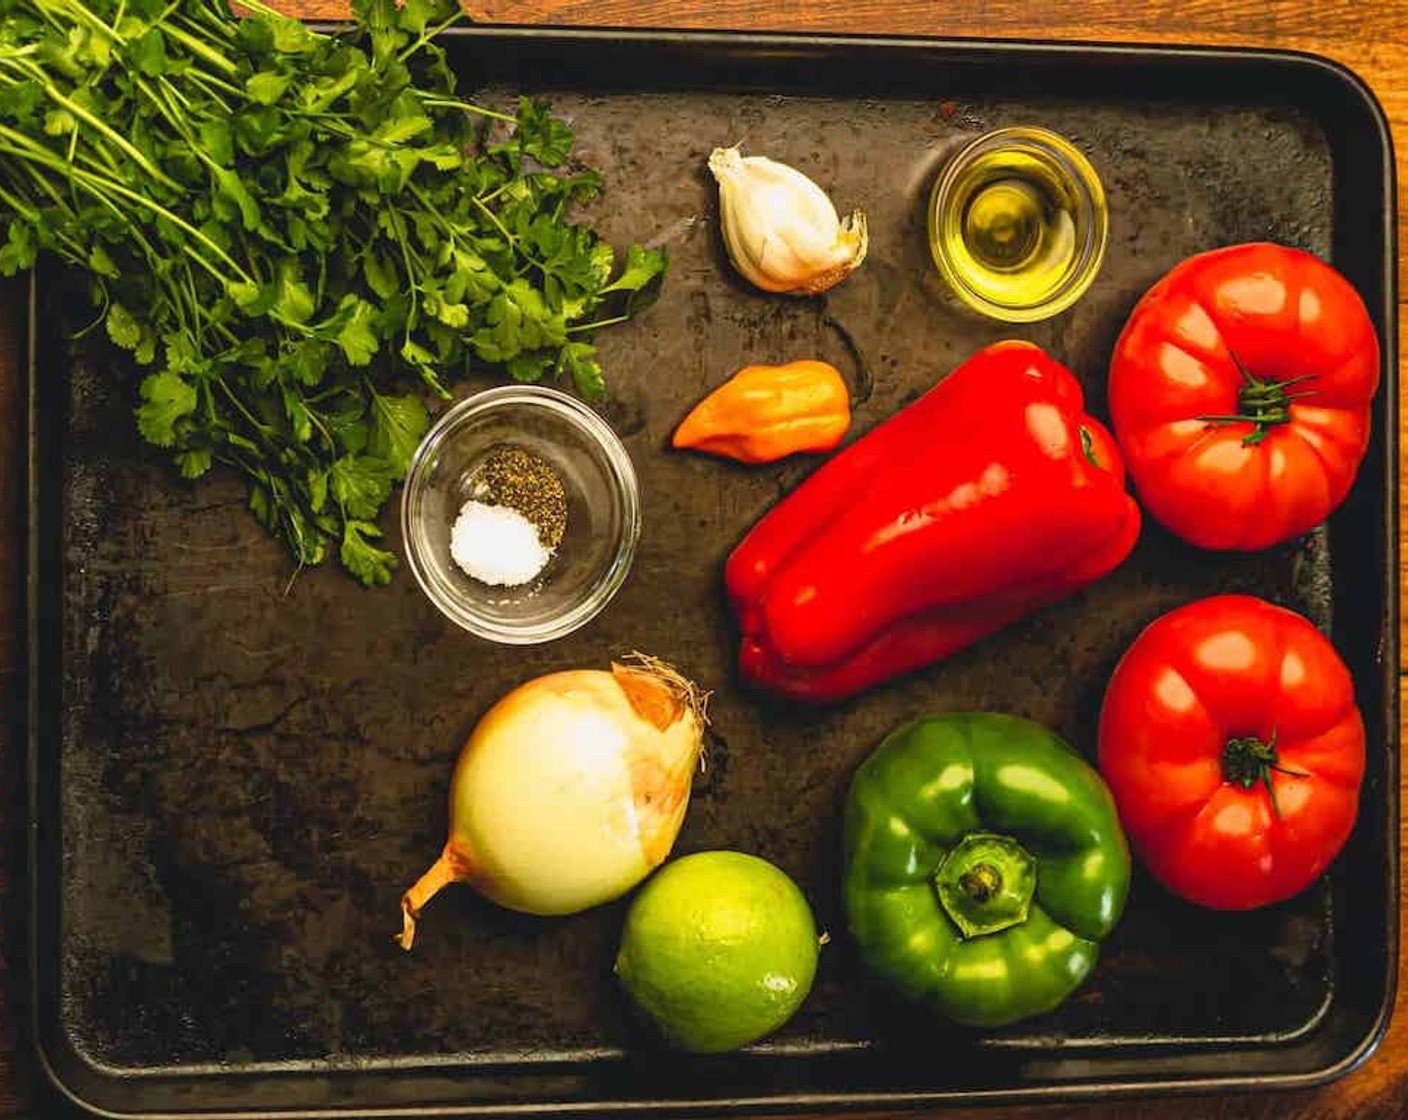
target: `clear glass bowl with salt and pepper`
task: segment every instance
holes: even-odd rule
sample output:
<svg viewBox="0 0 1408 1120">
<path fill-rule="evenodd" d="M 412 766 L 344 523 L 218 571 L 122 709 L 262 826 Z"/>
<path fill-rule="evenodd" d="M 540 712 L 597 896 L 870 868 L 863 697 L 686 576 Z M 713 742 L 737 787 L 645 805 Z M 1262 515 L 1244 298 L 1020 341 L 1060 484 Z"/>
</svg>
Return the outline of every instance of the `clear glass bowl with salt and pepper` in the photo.
<svg viewBox="0 0 1408 1120">
<path fill-rule="evenodd" d="M 600 415 L 572 396 L 542 386 L 505 386 L 480 392 L 453 405 L 436 420 L 414 455 L 402 495 L 402 527 L 409 566 L 425 594 L 448 618 L 480 637 L 506 644 L 535 644 L 566 636 L 596 616 L 617 592 L 629 571 L 641 528 L 637 479 L 625 447 Z"/>
</svg>

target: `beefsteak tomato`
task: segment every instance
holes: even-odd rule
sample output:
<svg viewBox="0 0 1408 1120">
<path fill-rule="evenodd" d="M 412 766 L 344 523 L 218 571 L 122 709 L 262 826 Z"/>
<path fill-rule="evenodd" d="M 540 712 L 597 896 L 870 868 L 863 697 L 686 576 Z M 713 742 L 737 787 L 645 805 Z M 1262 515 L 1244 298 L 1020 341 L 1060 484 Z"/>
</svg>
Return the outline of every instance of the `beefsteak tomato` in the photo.
<svg viewBox="0 0 1408 1120">
<path fill-rule="evenodd" d="M 1099 722 L 1099 767 L 1113 794 L 1130 844 L 1150 872 L 1176 895 L 1216 909 L 1250 909 L 1283 900 L 1303 891 L 1325 870 L 1347 840 L 1356 816 L 1365 763 L 1365 730 L 1349 671 L 1329 641 L 1303 616 L 1251 596 L 1209 597 L 1176 609 L 1153 622 L 1123 655 L 1108 686 Z"/>
<path fill-rule="evenodd" d="M 1113 429 L 1141 501 L 1154 518 L 1185 540 L 1209 549 L 1259 550 L 1300 535 L 1319 524 L 1345 499 L 1366 450 L 1370 432 L 1370 405 L 1379 381 L 1380 355 L 1375 328 L 1361 298 L 1343 276 L 1309 253 L 1262 242 L 1209 251 L 1183 261 L 1138 302 L 1115 347 L 1108 380 Z"/>
</svg>

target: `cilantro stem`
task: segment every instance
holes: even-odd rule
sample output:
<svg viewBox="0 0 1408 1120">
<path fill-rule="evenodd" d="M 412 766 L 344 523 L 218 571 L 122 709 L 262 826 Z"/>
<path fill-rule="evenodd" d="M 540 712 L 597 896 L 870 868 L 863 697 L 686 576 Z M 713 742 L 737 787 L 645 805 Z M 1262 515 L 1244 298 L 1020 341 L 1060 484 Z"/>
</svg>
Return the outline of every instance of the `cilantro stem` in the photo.
<svg viewBox="0 0 1408 1120">
<path fill-rule="evenodd" d="M 512 115 L 488 109 L 471 102 L 421 96 L 419 100 L 422 106 L 461 111 L 468 114 L 482 116 L 512 124 L 517 123 L 517 118 Z"/>
<path fill-rule="evenodd" d="M 149 96 L 159 104 L 174 105 L 184 110 L 188 113 L 194 113 L 195 107 L 190 99 L 178 88 L 163 76 L 159 76 L 160 97 L 167 100 L 161 102 L 155 90 L 149 91 Z M 146 82 L 138 77 L 137 84 L 145 90 L 151 90 Z M 186 135 L 191 134 L 187 130 Z M 169 122 L 171 117 L 167 116 Z"/>
<path fill-rule="evenodd" d="M 46 194 L 57 208 L 66 211 L 66 216 L 72 221 L 79 224 L 79 204 L 76 197 L 76 183 L 70 176 L 68 183 L 70 190 L 70 197 L 66 200 L 42 169 L 32 161 L 30 152 L 18 150 L 6 143 L 0 143 L 0 153 L 8 153 L 18 157 L 18 164 L 32 181 L 36 189 Z M 119 211 L 117 215 L 126 222 L 126 216 Z"/>
<path fill-rule="evenodd" d="M 204 325 L 205 315 L 190 262 L 187 258 L 181 262 L 181 276 L 183 285 L 180 289 L 173 288 L 173 293 L 180 297 L 184 297 L 196 313 L 193 332 L 199 341 L 203 340 L 205 332 Z M 181 298 L 174 298 L 173 303 L 179 310 L 181 306 Z"/>
<path fill-rule="evenodd" d="M 192 52 L 209 62 L 225 74 L 232 76 L 238 73 L 238 66 L 224 55 L 215 50 L 198 38 L 182 29 L 174 20 L 168 20 L 164 26 L 165 32 Z"/>
<path fill-rule="evenodd" d="M 456 3 L 454 12 L 447 18 L 427 32 L 424 28 L 417 38 L 397 54 L 397 61 L 403 63 L 430 42 L 439 34 L 460 21 L 464 14 Z"/>
<path fill-rule="evenodd" d="M 498 216 L 485 204 L 476 197 L 470 199 L 478 209 L 482 212 L 504 237 L 511 248 L 518 248 L 518 239 L 504 225 Z"/>
<path fill-rule="evenodd" d="M 406 318 L 404 337 L 405 342 L 409 342 L 411 333 L 418 316 L 419 306 L 419 287 L 412 278 L 417 274 L 411 259 L 411 253 L 400 214 L 393 210 L 390 214 L 396 240 L 399 244 L 406 272 L 409 295 L 409 311 Z"/>
<path fill-rule="evenodd" d="M 311 423 L 321 435 L 331 454 L 337 455 L 337 444 L 332 434 L 316 411 L 308 407 L 305 400 L 304 406 Z"/>
<path fill-rule="evenodd" d="M 233 41 L 235 37 L 228 19 L 224 18 L 223 12 L 214 10 L 207 4 L 192 5 L 194 11 L 184 12 L 189 23 L 193 23 L 198 19 L 203 25 L 203 30 L 216 34 L 228 41 Z M 246 0 L 240 5 L 251 15 L 269 16 L 270 14 L 279 15 L 255 0 Z M 183 0 L 175 0 L 172 9 L 181 9 Z"/>
<path fill-rule="evenodd" d="M 214 396 L 210 381 L 206 379 L 197 384 L 197 390 L 204 409 L 207 425 L 214 426 L 217 419 Z"/>
<path fill-rule="evenodd" d="M 272 434 L 277 434 L 274 429 L 265 424 L 256 418 L 241 399 L 233 390 L 224 377 L 219 377 L 215 380 L 229 401 L 244 418 L 253 429 L 266 439 Z"/>
<path fill-rule="evenodd" d="M 78 129 L 70 131 L 68 150 L 66 157 L 70 163 L 76 162 L 78 157 L 78 146 L 79 142 Z M 78 205 L 76 189 L 71 182 L 69 185 L 70 199 L 76 211 Z"/>
<path fill-rule="evenodd" d="M 215 91 L 227 93 L 237 98 L 241 98 L 245 95 L 240 88 L 214 75 L 210 75 L 196 67 L 191 67 L 183 73 L 182 78 L 190 80 L 204 87 L 205 91 L 224 113 L 229 114 L 232 110 L 230 104 L 216 95 Z"/>
<path fill-rule="evenodd" d="M 17 64 L 29 74 L 47 97 L 73 115 L 82 120 L 114 144 L 155 181 L 170 189 L 180 191 L 182 187 L 153 164 L 133 145 L 124 137 L 76 102 L 66 96 L 45 77 L 44 70 L 26 61 Z"/>
<path fill-rule="evenodd" d="M 177 133 L 189 142 L 191 134 L 181 114 L 155 89 L 142 78 L 137 78 L 134 84 L 146 97 L 148 101 Z M 204 152 L 192 145 L 192 150 L 198 157 L 205 158 Z M 164 88 L 163 93 L 169 90 L 169 82 Z"/>
<path fill-rule="evenodd" d="M 172 0 L 154 20 L 149 21 L 153 24 L 161 24 L 168 20 L 174 13 L 180 11 L 186 0 Z M 118 11 L 114 16 L 114 27 L 120 24 L 122 16 L 125 12 L 126 0 L 121 0 Z M 201 8 L 197 10 L 205 10 Z"/>
<path fill-rule="evenodd" d="M 31 163 L 25 162 L 21 165 L 27 170 L 38 188 L 49 196 L 56 207 L 62 209 L 68 206 L 69 222 L 74 228 L 81 227 L 82 223 L 79 219 L 76 197 L 71 208 L 58 190 L 41 171 Z M 128 227 L 128 232 L 147 253 L 148 257 L 154 260 L 155 255 L 139 229 L 132 225 L 130 218 L 109 200 L 100 197 L 99 202 L 111 211 L 118 220 Z M 79 250 L 77 258 L 80 263 L 87 263 L 87 254 Z M 77 188 L 76 182 L 70 178 L 70 188 L 76 192 Z M 7 150 L 5 145 L 0 144 L 0 151 Z"/>
<path fill-rule="evenodd" d="M 265 4 L 260 0 L 241 0 L 242 5 L 250 14 L 273 20 L 288 20 L 289 18 L 279 11 Z M 197 10 L 203 15 L 209 15 L 208 8 L 202 7 Z"/>
<path fill-rule="evenodd" d="M 161 257 L 145 236 L 140 226 L 107 196 L 85 184 L 75 174 L 69 176 L 68 183 L 75 192 L 82 185 L 93 198 L 125 226 L 128 236 L 139 246 L 154 269 L 160 263 Z M 68 204 L 30 158 L 31 153 L 16 151 L 8 145 L 0 142 L 0 152 L 9 151 L 20 159 L 20 165 L 28 172 L 38 188 L 48 195 L 57 207 L 63 208 Z M 62 229 L 81 228 L 85 223 L 80 219 L 76 199 L 70 211 L 70 218 Z M 75 249 L 75 263 L 87 266 L 88 256 L 80 246 Z M 39 151 L 47 153 L 47 149 L 40 147 Z M 75 243 L 69 238 L 70 247 Z M 0 125 L 0 133 L 5 130 Z"/>
<path fill-rule="evenodd" d="M 0 200 L 22 219 L 32 224 L 38 224 L 41 220 L 41 214 L 39 210 L 25 203 L 22 199 L 6 190 L 3 184 L 0 184 Z"/>
<path fill-rule="evenodd" d="M 629 321 L 630 315 L 620 315 L 587 323 L 571 325 L 565 328 L 568 334 L 585 332 Z"/>
<path fill-rule="evenodd" d="M 452 247 L 458 243 L 460 232 L 436 207 L 433 201 L 420 186 L 413 182 L 409 182 L 408 187 L 413 196 L 422 204 L 424 210 L 449 237 Z"/>
<path fill-rule="evenodd" d="M 483 195 L 475 196 L 475 200 L 483 205 L 487 205 L 499 196 L 513 184 L 513 180 L 507 180 L 491 191 Z"/>
<path fill-rule="evenodd" d="M 127 41 L 111 26 L 102 21 L 95 13 L 84 4 L 80 3 L 61 3 L 56 6 L 80 23 L 85 24 L 93 30 L 101 32 L 110 42 L 121 45 Z"/>
<path fill-rule="evenodd" d="M 118 184 L 112 183 L 100 184 L 150 210 L 159 217 L 163 218 L 194 238 L 199 243 L 213 252 L 219 260 L 234 269 L 239 279 L 251 283 L 253 278 L 216 243 L 211 240 L 200 230 L 166 208 Z M 204 255 L 196 254 L 195 258 L 215 279 L 227 282 L 227 278 L 205 260 Z M 95 178 L 82 173 L 75 173 L 82 178 Z"/>
</svg>

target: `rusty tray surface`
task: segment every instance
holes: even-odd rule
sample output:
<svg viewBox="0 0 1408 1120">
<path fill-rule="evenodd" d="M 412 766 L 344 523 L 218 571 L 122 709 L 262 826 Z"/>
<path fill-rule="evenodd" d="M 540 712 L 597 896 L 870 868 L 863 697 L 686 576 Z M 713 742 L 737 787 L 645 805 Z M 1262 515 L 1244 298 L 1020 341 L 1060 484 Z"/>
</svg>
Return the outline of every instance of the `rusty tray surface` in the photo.
<svg viewBox="0 0 1408 1120">
<path fill-rule="evenodd" d="M 1391 162 L 1382 115 L 1352 77 L 1313 58 L 1272 54 L 792 37 L 471 29 L 446 40 L 463 88 L 496 102 L 520 90 L 547 95 L 578 133 L 577 157 L 604 170 L 608 190 L 586 215 L 610 239 L 668 243 L 674 261 L 659 304 L 598 338 L 612 398 L 603 408 L 640 473 L 645 533 L 629 580 L 605 613 L 574 636 L 542 647 L 501 649 L 470 638 L 438 614 L 403 568 L 388 589 L 365 592 L 334 568 L 299 574 L 243 510 L 243 488 L 229 476 L 185 486 L 134 433 L 132 375 L 70 352 L 53 320 L 57 287 L 41 276 L 34 291 L 31 436 L 31 702 L 36 1042 L 60 1094 L 118 1115 L 437 1115 L 556 1107 L 595 1110 L 851 1106 L 1302 1083 L 1341 1074 L 1370 1052 L 1388 1020 L 1397 934 L 1395 348 Z M 720 576 L 723 558 L 751 523 L 820 462 L 813 456 L 758 469 L 667 451 L 668 435 L 693 402 L 740 365 L 817 355 L 855 373 L 842 325 L 875 376 L 850 438 L 890 416 L 981 345 L 1015 334 L 1040 344 L 1076 371 L 1098 416 L 1113 341 L 1138 295 L 1179 259 L 1203 249 L 1258 238 L 1298 245 L 1332 260 L 1365 296 L 1385 346 L 1374 441 L 1349 503 L 1307 541 L 1249 556 L 1200 553 L 1148 522 L 1133 556 L 1109 578 L 937 665 L 836 708 L 813 712 L 742 691 Z M 994 708 L 1045 722 L 1093 757 L 1096 712 L 1113 664 L 1143 626 L 1171 606 L 1220 591 L 1249 591 L 1302 610 L 1329 632 L 1354 671 L 1369 730 L 1369 768 L 1357 831 L 1328 879 L 1291 902 L 1251 914 L 1215 914 L 1178 902 L 1137 871 L 1126 913 L 1089 981 L 1057 1012 L 999 1032 L 961 1032 L 889 1003 L 868 988 L 846 939 L 839 897 L 839 808 L 852 770 L 890 728 L 920 712 Z M 831 940 L 805 1007 L 776 1037 L 734 1056 L 689 1060 L 660 1053 L 638 1034 L 610 973 L 624 902 L 558 921 L 509 914 L 456 887 L 427 907 L 413 954 L 395 947 L 399 897 L 444 842 L 449 771 L 469 729 L 497 696 L 542 671 L 599 665 L 635 647 L 666 657 L 711 689 L 716 738 L 675 852 L 734 847 L 774 860 L 802 884 Z M 1102 275 L 1073 311 L 1018 329 L 967 317 L 944 294 L 926 254 L 923 203 L 942 158 L 978 130 L 1037 122 L 1070 136 L 1091 158 L 1109 194 L 1112 238 Z M 865 208 L 872 241 L 865 266 L 822 301 L 764 297 L 737 281 L 722 252 L 708 151 L 735 141 L 812 173 L 843 209 Z"/>
</svg>

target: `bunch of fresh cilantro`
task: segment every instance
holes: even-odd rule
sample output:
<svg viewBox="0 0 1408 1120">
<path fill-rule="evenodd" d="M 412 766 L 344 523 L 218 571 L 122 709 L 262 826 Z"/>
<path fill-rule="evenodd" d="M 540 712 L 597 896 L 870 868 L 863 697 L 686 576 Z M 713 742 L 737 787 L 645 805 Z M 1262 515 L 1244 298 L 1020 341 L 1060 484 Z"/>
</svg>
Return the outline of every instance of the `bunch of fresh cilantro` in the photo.
<svg viewBox="0 0 1408 1120">
<path fill-rule="evenodd" d="M 0 274 L 15 274 L 45 250 L 85 270 L 109 337 L 150 370 L 141 381 L 137 423 L 144 438 L 170 451 L 182 475 L 194 479 L 221 462 L 247 475 L 253 515 L 287 543 L 299 565 L 318 564 L 334 548 L 346 569 L 367 585 L 387 583 L 397 560 L 378 544 L 377 518 L 429 423 L 423 399 L 479 364 L 500 367 L 517 380 L 568 379 L 588 398 L 605 389 L 589 335 L 629 316 L 653 298 L 667 264 L 665 253 L 631 246 L 619 266 L 612 247 L 568 215 L 602 190 L 596 171 L 565 170 L 573 134 L 541 104 L 524 99 L 510 115 L 462 100 L 435 35 L 461 16 L 453 0 L 356 0 L 354 27 L 326 36 L 248 0 L 239 20 L 218 0 L 0 0 Z"/>
</svg>

